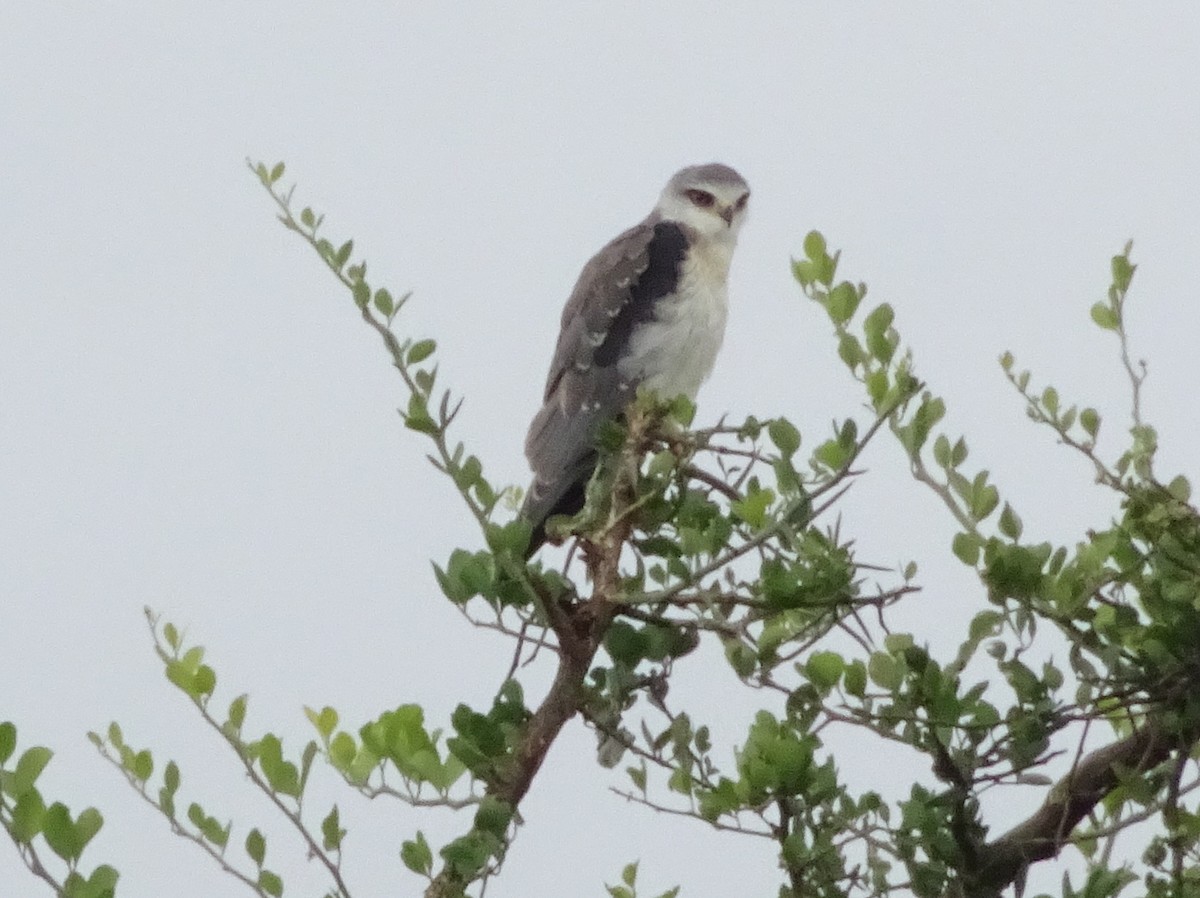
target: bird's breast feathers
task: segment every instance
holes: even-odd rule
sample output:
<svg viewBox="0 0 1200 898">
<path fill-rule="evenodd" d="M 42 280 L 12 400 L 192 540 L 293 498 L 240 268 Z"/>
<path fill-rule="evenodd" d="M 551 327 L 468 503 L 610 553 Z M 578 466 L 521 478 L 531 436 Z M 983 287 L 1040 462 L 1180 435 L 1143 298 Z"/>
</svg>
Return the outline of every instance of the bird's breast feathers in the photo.
<svg viewBox="0 0 1200 898">
<path fill-rule="evenodd" d="M 675 292 L 656 301 L 653 320 L 643 322 L 631 336 L 628 353 L 620 364 L 623 379 L 638 381 L 665 399 L 682 394 L 692 399 L 711 372 L 723 339 L 727 316 L 727 279 L 733 245 L 710 241 L 696 241 L 681 263 Z"/>
</svg>

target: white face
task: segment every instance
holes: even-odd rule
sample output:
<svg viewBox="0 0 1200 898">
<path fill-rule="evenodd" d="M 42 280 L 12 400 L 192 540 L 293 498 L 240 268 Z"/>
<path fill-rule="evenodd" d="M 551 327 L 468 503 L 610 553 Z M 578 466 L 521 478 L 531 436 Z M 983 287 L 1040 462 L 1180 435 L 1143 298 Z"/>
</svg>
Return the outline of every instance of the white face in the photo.
<svg viewBox="0 0 1200 898">
<path fill-rule="evenodd" d="M 686 224 L 704 236 L 716 240 L 734 242 L 748 211 L 749 189 L 742 183 L 698 180 L 677 184 L 673 182 L 663 191 L 656 208 L 664 219 Z"/>
</svg>

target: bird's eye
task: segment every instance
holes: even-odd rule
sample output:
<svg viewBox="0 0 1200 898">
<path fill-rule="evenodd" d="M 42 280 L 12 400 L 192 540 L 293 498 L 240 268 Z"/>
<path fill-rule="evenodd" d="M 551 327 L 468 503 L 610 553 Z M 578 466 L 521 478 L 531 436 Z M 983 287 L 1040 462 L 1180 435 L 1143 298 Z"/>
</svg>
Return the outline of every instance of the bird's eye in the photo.
<svg viewBox="0 0 1200 898">
<path fill-rule="evenodd" d="M 748 202 L 749 195 L 748 193 L 741 196 L 736 202 L 735 207 L 737 210 L 741 210 L 745 208 Z"/>
<path fill-rule="evenodd" d="M 715 200 L 714 196 L 710 193 L 706 191 L 698 189 L 690 189 L 684 192 L 689 200 L 695 205 L 701 208 L 709 208 L 714 204 Z"/>
</svg>

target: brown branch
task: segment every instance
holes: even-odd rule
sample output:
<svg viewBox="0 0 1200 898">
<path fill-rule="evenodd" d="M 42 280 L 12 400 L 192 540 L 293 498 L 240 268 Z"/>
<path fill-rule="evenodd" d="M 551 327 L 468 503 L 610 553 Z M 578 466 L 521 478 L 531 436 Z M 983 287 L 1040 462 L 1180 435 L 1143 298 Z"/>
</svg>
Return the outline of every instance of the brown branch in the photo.
<svg viewBox="0 0 1200 898">
<path fill-rule="evenodd" d="M 630 416 L 628 437 L 621 453 L 607 520 L 579 539 L 593 588 L 591 596 L 578 602 L 544 601 L 545 617 L 558 642 L 556 675 L 544 699 L 525 725 L 514 750 L 495 779 L 487 785 L 486 794 L 516 811 L 563 727 L 580 712 L 586 700 L 585 679 L 604 638 L 621 607 L 618 601 L 621 591 L 620 557 L 632 527 L 628 511 L 635 498 L 632 490 L 652 419 L 637 414 Z M 454 898 L 461 895 L 469 880 L 448 865 L 435 876 L 425 891 L 425 898 Z"/>
<path fill-rule="evenodd" d="M 1052 858 L 1068 843 L 1075 828 L 1125 778 L 1144 775 L 1165 761 L 1177 750 L 1184 750 L 1195 744 L 1200 733 L 1182 735 L 1166 731 L 1159 722 L 1150 719 L 1139 731 L 1084 756 L 1067 775 L 1052 787 L 1046 801 L 1033 815 L 1003 835 L 980 848 L 978 865 L 964 875 L 964 894 L 973 898 L 992 898 L 1018 879 L 1031 864 Z"/>
</svg>

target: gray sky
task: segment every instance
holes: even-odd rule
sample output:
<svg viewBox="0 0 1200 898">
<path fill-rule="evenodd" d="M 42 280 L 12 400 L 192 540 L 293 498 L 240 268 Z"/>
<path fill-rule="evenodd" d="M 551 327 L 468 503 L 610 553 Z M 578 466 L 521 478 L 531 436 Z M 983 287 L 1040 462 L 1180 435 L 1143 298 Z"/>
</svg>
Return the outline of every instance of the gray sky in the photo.
<svg viewBox="0 0 1200 898">
<path fill-rule="evenodd" d="M 288 877 L 288 894 L 315 893 L 316 873 L 242 778 L 159 673 L 140 614 L 149 603 L 203 644 L 222 678 L 218 701 L 251 692 L 250 732 L 274 728 L 296 749 L 310 736 L 300 706 L 333 703 L 354 723 L 414 699 L 440 724 L 459 700 L 483 706 L 509 663 L 509 645 L 468 627 L 437 591 L 428 562 L 477 543 L 471 524 L 393 411 L 404 397 L 383 352 L 319 262 L 279 226 L 242 158 L 286 159 L 301 201 L 325 210 L 330 237 L 354 237 L 378 283 L 416 292 L 403 317 L 410 334 L 440 338 L 443 381 L 467 397 L 459 431 L 499 482 L 525 482 L 522 436 L 537 403 L 562 304 L 584 260 L 610 237 L 643 216 L 677 167 L 716 159 L 738 167 L 755 192 L 733 271 L 730 331 L 699 416 L 788 414 L 812 446 L 860 403 L 818 310 L 801 299 L 787 265 L 812 227 L 844 251 L 842 272 L 892 304 L 922 373 L 1034 535 L 1070 543 L 1116 509 L 1078 461 L 1031 426 L 994 360 L 1006 348 L 1067 396 L 1106 412 L 1107 447 L 1117 451 L 1128 401 L 1111 337 L 1090 326 L 1087 309 L 1107 288 L 1108 258 L 1132 236 L 1139 268 L 1130 309 L 1135 351 L 1151 361 L 1145 410 L 1162 435 L 1161 472 L 1196 474 L 1200 126 L 1199 14 L 1193 4 L 982 5 L 678 4 L 519 4 L 510 12 L 399 4 L 109 5 L 7 4 L 0 13 L 0 240 L 6 265 L 0 307 L 0 716 L 58 754 L 43 783 L 52 796 L 102 808 L 108 823 L 88 855 L 121 868 L 123 896 L 237 894 L 200 852 L 172 837 L 88 746 L 83 733 L 119 719 L 130 741 L 181 762 L 185 799 L 200 797 L 215 816 L 270 827 L 268 861 Z M 638 856 L 646 892 L 682 882 L 685 897 L 774 894 L 778 879 L 769 848 L 622 805 L 595 767 L 592 737 L 575 725 L 555 748 L 524 809 L 528 824 L 490 896 L 596 895 Z M 920 561 L 925 591 L 897 619 L 943 649 L 984 599 L 947 551 L 953 521 L 904 475 L 899 450 L 881 441 L 843 514 L 868 561 Z M 395 853 L 419 826 L 438 843 L 462 826 L 331 792 L 352 828 L 346 863 L 356 896 L 411 894 L 419 889 Z M 728 747 L 745 725 L 733 674 L 718 665 L 686 670 L 677 692 L 711 708 Z M 905 792 L 912 775 L 873 748 L 839 753 L 839 766 L 852 781 Z M 0 846 L 0 895 L 35 893 L 11 847 Z M 1011 821 L 1038 800 L 1033 791 L 992 818 Z"/>
</svg>

